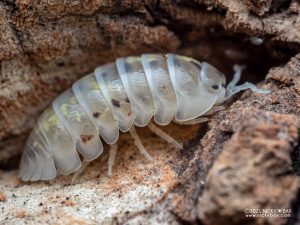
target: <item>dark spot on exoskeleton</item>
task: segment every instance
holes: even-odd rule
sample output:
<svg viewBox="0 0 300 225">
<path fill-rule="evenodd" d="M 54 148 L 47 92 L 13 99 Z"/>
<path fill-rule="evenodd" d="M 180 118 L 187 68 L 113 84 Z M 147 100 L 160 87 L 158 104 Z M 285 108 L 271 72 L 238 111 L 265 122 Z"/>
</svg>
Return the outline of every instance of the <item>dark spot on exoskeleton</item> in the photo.
<svg viewBox="0 0 300 225">
<path fill-rule="evenodd" d="M 94 118 L 98 118 L 101 114 L 100 112 L 94 112 L 93 115 Z"/>
<path fill-rule="evenodd" d="M 121 107 L 120 104 L 121 103 L 117 100 L 113 98 L 111 100 L 112 105 L 119 108 Z"/>
<path fill-rule="evenodd" d="M 125 100 L 127 103 L 130 103 L 130 99 L 129 101 L 128 97 L 126 97 Z"/>
<path fill-rule="evenodd" d="M 164 84 L 162 87 L 165 91 L 166 87 Z"/>
<path fill-rule="evenodd" d="M 87 142 L 93 138 L 93 135 L 80 135 L 80 136 L 82 143 L 86 143 Z"/>
<path fill-rule="evenodd" d="M 224 87 L 226 87 L 225 83 L 222 83 L 222 87 L 226 88 Z"/>
<path fill-rule="evenodd" d="M 218 85 L 215 84 L 211 86 L 213 89 L 217 90 L 218 89 Z"/>
<path fill-rule="evenodd" d="M 129 113 L 128 111 L 128 116 L 131 116 L 132 114 L 131 110 Z"/>
</svg>

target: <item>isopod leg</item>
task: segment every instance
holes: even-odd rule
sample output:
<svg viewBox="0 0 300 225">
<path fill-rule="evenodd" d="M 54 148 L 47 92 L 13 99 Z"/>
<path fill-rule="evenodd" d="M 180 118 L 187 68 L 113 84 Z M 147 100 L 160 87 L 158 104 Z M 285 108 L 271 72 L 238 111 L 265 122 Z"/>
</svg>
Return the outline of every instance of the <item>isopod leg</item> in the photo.
<svg viewBox="0 0 300 225">
<path fill-rule="evenodd" d="M 173 121 L 176 123 L 180 125 L 193 125 L 201 123 L 204 123 L 209 121 L 209 119 L 205 117 L 201 117 L 193 119 L 186 121 L 178 121 L 174 119 Z"/>
<path fill-rule="evenodd" d="M 131 135 L 134 140 L 134 142 L 136 146 L 139 150 L 148 160 L 152 160 L 152 158 L 147 151 L 143 145 L 139 136 L 138 135 L 134 126 L 133 125 L 129 131 Z"/>
<path fill-rule="evenodd" d="M 83 172 L 86 167 L 88 166 L 91 161 L 86 161 L 84 158 L 82 161 L 82 164 L 80 168 L 76 171 L 75 172 L 73 176 L 72 177 L 72 184 L 75 183 L 75 182 L 78 178 Z"/>
<path fill-rule="evenodd" d="M 236 85 L 240 79 L 241 74 L 244 67 L 242 66 L 234 65 L 233 70 L 234 68 L 235 73 L 232 81 L 230 82 L 229 83 L 226 88 L 226 93 L 223 101 L 225 101 L 229 99 L 230 97 L 239 92 L 248 89 L 252 90 L 251 91 L 263 94 L 267 94 L 271 92 L 270 90 L 259 89 L 257 86 L 252 83 L 246 82 L 244 84 L 240 85 Z"/>
<path fill-rule="evenodd" d="M 158 136 L 160 137 L 167 142 L 171 144 L 175 147 L 179 149 L 182 149 L 183 147 L 183 145 L 175 140 L 175 139 L 170 136 L 162 130 L 156 126 L 151 122 L 148 123 L 148 128 L 154 133 Z"/>
<path fill-rule="evenodd" d="M 110 176 L 111 178 L 112 174 L 112 170 L 115 162 L 116 152 L 117 154 L 118 145 L 116 142 L 114 145 L 113 143 L 110 147 L 110 150 L 108 162 L 108 176 Z"/>
<path fill-rule="evenodd" d="M 208 122 L 210 120 L 206 117 L 200 117 L 186 121 L 178 121 L 174 119 L 173 121 L 178 124 L 183 125 L 194 125 L 196 124 Z M 225 109 L 225 107 L 221 105 L 217 106 L 213 106 L 209 111 L 204 114 L 203 115 L 207 116 L 223 110 Z"/>
<path fill-rule="evenodd" d="M 215 113 L 226 109 L 224 106 L 220 105 L 218 106 L 213 106 L 209 111 L 204 114 L 205 115 L 211 115 Z"/>
</svg>

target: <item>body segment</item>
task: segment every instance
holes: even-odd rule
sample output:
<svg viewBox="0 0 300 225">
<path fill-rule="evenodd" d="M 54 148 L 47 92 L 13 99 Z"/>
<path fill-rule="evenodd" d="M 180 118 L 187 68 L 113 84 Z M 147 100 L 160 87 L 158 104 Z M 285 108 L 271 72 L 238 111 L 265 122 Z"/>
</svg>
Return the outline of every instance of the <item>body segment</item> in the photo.
<svg viewBox="0 0 300 225">
<path fill-rule="evenodd" d="M 177 111 L 177 105 L 175 92 L 169 74 L 168 66 L 164 56 L 157 54 L 146 54 L 141 56 L 142 61 L 144 70 L 151 93 L 153 97 L 154 105 L 155 109 L 154 120 L 157 123 L 161 125 L 166 125 L 170 123 L 174 117 Z"/>
</svg>

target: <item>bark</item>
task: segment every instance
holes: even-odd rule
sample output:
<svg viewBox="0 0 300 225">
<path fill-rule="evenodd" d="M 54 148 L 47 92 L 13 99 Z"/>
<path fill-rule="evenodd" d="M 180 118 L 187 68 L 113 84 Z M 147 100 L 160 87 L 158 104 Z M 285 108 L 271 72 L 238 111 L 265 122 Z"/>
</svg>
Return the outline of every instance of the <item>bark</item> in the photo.
<svg viewBox="0 0 300 225">
<path fill-rule="evenodd" d="M 0 2 L 0 164 L 0 192 L 1 224 L 39 223 L 88 224 L 100 223 L 105 224 L 185 224 L 300 224 L 299 196 L 300 154 L 299 123 L 300 113 L 300 31 L 299 2 L 263 0 L 259 1 L 199 0 L 182 0 L 110 1 L 6 0 Z M 155 136 L 146 128 L 138 130 L 146 147 L 155 160 L 151 162 L 146 162 L 137 151 L 128 135 L 122 135 L 113 178 L 109 179 L 106 175 L 107 154 L 90 164 L 79 177 L 72 181 L 72 177 L 61 177 L 51 182 L 21 183 L 16 176 L 18 160 L 29 132 L 43 110 L 51 104 L 52 100 L 79 78 L 92 71 L 96 66 L 112 61 L 121 56 L 136 55 L 149 52 L 173 52 L 193 57 L 201 61 L 207 61 L 230 77 L 233 64 L 244 64 L 248 67 L 243 76 L 244 81 L 261 82 L 261 87 L 271 89 L 273 93 L 266 95 L 257 94 L 247 91 L 234 99 L 227 109 L 212 116 L 209 124 L 184 127 L 173 124 L 163 128 L 177 139 L 185 143 L 184 149 L 179 152 Z M 244 209 L 291 209 L 292 217 L 278 218 L 248 218 Z M 264 40 L 261 45 L 255 45 L 260 39 Z"/>
</svg>

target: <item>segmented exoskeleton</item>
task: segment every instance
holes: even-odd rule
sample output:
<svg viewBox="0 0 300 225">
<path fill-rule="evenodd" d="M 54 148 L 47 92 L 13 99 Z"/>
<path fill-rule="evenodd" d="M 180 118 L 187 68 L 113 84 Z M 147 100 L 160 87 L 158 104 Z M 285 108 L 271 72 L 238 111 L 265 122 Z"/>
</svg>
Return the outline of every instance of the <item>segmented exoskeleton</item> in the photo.
<svg viewBox="0 0 300 225">
<path fill-rule="evenodd" d="M 241 67 L 235 66 L 235 74 L 233 80 L 226 86 L 225 76 L 215 68 L 206 62 L 201 63 L 191 58 L 173 54 L 145 54 L 140 57 L 129 57 L 116 59 L 116 63 L 106 64 L 95 69 L 94 73 L 88 75 L 75 82 L 72 87 L 56 98 L 51 107 L 42 114 L 29 137 L 23 153 L 20 165 L 20 176 L 22 180 L 27 181 L 46 180 L 55 178 L 57 174 L 68 175 L 81 168 L 81 162 L 77 150 L 87 162 L 93 160 L 102 154 L 103 148 L 99 134 L 105 142 L 112 146 L 108 164 L 110 176 L 117 148 L 116 143 L 119 137 L 119 129 L 123 132 L 129 131 L 133 138 L 136 145 L 143 155 L 150 159 L 152 157 L 147 153 L 133 126 L 143 127 L 148 125 L 150 129 L 164 139 L 179 148 L 183 146 L 149 121 L 154 115 L 154 121 L 161 125 L 167 125 L 173 120 L 179 123 L 192 124 L 208 120 L 204 117 L 199 117 L 218 109 L 217 105 L 223 102 L 236 93 L 247 88 L 260 93 L 266 93 L 270 91 L 258 89 L 254 84 L 247 83 L 237 86 L 241 73 Z"/>
</svg>

